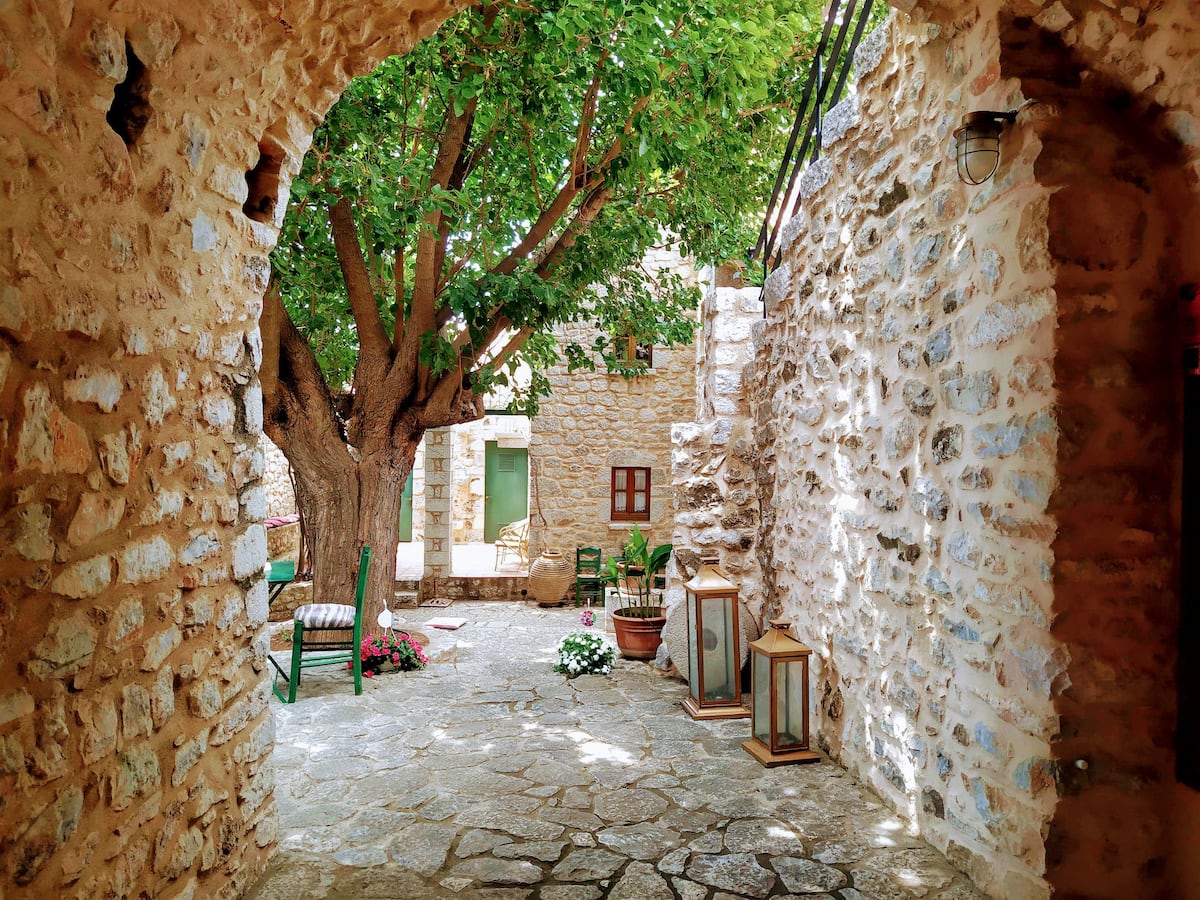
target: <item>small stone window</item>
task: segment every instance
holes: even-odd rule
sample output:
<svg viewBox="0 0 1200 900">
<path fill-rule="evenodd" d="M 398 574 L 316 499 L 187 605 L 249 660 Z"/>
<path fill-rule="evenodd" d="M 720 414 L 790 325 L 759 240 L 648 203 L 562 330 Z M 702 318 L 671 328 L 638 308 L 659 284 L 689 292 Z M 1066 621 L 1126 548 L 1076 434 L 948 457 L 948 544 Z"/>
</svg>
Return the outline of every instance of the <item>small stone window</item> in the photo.
<svg viewBox="0 0 1200 900">
<path fill-rule="evenodd" d="M 127 71 L 125 79 L 115 86 L 112 104 L 106 114 L 106 120 L 113 131 L 121 137 L 127 147 L 133 146 L 140 138 L 151 116 L 152 111 L 149 101 L 150 86 L 146 68 L 130 46 L 126 43 Z"/>
<path fill-rule="evenodd" d="M 653 368 L 653 349 L 652 345 L 637 342 L 633 336 L 625 335 L 617 338 L 614 345 L 614 355 L 623 363 L 633 366 L 648 368 Z"/>
<path fill-rule="evenodd" d="M 611 521 L 626 521 L 637 522 L 650 520 L 650 469 L 643 467 L 613 467 L 611 476 L 610 513 Z"/>
<path fill-rule="evenodd" d="M 259 157 L 253 169 L 246 173 L 247 191 L 247 199 L 243 207 L 244 214 L 249 218 L 260 222 L 269 223 L 274 220 L 280 191 L 281 172 L 285 153 L 282 147 L 272 137 L 266 136 L 259 144 Z"/>
</svg>

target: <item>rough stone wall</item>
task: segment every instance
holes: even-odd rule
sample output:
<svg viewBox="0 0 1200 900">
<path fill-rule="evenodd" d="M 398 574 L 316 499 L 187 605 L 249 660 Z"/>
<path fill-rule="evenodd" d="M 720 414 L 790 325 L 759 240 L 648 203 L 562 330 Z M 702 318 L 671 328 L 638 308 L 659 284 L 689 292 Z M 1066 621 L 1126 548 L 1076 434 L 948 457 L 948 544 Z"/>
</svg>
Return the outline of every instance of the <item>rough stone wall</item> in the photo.
<svg viewBox="0 0 1200 900">
<path fill-rule="evenodd" d="M 264 458 L 262 485 L 265 494 L 266 512 L 267 517 L 291 515 L 297 512 L 296 498 L 289 475 L 290 469 L 289 463 L 283 453 L 270 439 L 263 435 L 259 442 Z"/>
<path fill-rule="evenodd" d="M 609 374 L 600 361 L 595 372 L 568 374 L 564 368 L 549 373 L 554 394 L 542 402 L 540 414 L 533 420 L 530 441 L 531 479 L 530 515 L 531 519 L 530 552 L 534 558 L 544 549 L 558 549 L 572 558 L 576 547 L 599 546 L 608 556 L 619 552 L 633 523 L 610 521 L 611 466 L 642 466 L 651 468 L 651 520 L 639 524 L 655 544 L 672 541 L 674 506 L 671 472 L 671 423 L 693 418 L 696 386 L 695 350 L 690 346 L 670 350 L 654 347 L 654 370 L 629 380 L 618 374 Z M 594 335 L 583 327 L 563 335 L 589 345 Z"/>
<path fill-rule="evenodd" d="M 1197 40 L 1193 16 L 1180 6 L 930 4 L 935 22 L 900 17 L 860 49 L 858 95 L 828 117 L 826 157 L 804 175 L 804 211 L 786 230 L 785 264 L 769 279 L 752 389 L 760 456 L 761 555 L 770 601 L 792 617 L 794 633 L 813 648 L 814 725 L 821 747 L 862 776 L 986 889 L 998 896 L 1045 896 L 1052 887 L 1075 896 L 1180 896 L 1187 881 L 1172 870 L 1163 806 L 1180 796 L 1170 776 L 1173 691 L 1178 525 L 1169 507 L 1180 464 L 1172 296 L 1187 272 L 1197 178 Z M 982 188 L 966 188 L 955 177 L 950 132 L 968 110 L 1016 108 L 1035 98 L 1004 137 L 1002 170 Z M 1085 128 L 1062 124 L 1099 105 Z"/>
<path fill-rule="evenodd" d="M 697 382 L 697 422 L 676 423 L 672 430 L 672 476 L 677 506 L 674 527 L 675 558 L 685 579 L 696 571 L 700 557 L 717 556 L 726 575 L 739 585 L 741 601 L 759 619 L 765 597 L 756 543 L 761 519 L 755 477 L 758 452 L 743 373 L 753 362 L 752 330 L 763 319 L 759 288 L 710 287 L 701 309 L 701 327 L 697 343 L 702 361 Z"/>
<path fill-rule="evenodd" d="M 374 5 L 339 2 L 102 3 L 14 1 L 0 4 L 0 443 L 0 828 L 0 893 L 9 896 L 236 896 L 261 867 L 276 841 L 269 756 L 273 738 L 264 669 L 265 551 L 258 315 L 287 186 L 316 124 L 349 78 L 429 32 L 453 5 L 437 0 Z"/>
</svg>

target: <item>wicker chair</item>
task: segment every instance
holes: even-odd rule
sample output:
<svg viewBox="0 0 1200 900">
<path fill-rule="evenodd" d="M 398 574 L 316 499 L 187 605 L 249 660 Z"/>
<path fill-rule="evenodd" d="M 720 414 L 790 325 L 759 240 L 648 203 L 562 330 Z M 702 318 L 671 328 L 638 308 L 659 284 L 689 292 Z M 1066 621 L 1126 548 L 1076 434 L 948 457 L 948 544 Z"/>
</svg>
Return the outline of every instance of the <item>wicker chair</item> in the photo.
<svg viewBox="0 0 1200 900">
<path fill-rule="evenodd" d="M 509 556 L 516 556 L 519 566 L 523 567 L 528 565 L 528 543 L 529 519 L 525 518 L 504 526 L 499 529 L 495 543 L 496 556 L 494 567 L 498 570 L 504 564 L 504 560 Z"/>
</svg>

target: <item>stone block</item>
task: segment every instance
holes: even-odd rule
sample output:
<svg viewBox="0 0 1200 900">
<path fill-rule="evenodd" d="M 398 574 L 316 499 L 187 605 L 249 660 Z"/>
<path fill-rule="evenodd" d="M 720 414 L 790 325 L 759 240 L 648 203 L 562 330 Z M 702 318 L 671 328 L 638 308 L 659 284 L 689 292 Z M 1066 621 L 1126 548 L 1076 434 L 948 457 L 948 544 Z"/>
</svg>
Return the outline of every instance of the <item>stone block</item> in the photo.
<svg viewBox="0 0 1200 900">
<path fill-rule="evenodd" d="M 949 379 L 943 383 L 943 395 L 947 404 L 951 409 L 970 414 L 977 414 L 996 407 L 999 387 L 998 379 L 993 372 L 980 372 Z"/>
<path fill-rule="evenodd" d="M 67 399 L 79 403 L 92 403 L 104 412 L 111 412 L 115 409 L 123 394 L 123 385 L 120 377 L 113 369 L 89 366 L 79 368 L 74 376 L 65 382 L 64 392 Z"/>
<path fill-rule="evenodd" d="M 16 455 L 17 469 L 39 471 L 49 473 L 84 474 L 90 466 L 93 458 L 91 440 L 86 430 L 68 417 L 51 399 L 49 388 L 45 384 L 37 383 L 26 388 L 22 395 L 23 413 L 19 420 Z"/>
<path fill-rule="evenodd" d="M 83 811 L 83 792 L 77 785 L 70 785 L 35 818 L 10 851 L 10 871 L 16 884 L 22 886 L 30 884 L 50 860 L 74 835 L 79 825 Z"/>
<path fill-rule="evenodd" d="M 154 581 L 164 576 L 174 562 L 174 554 L 170 546 L 163 537 L 158 536 L 127 544 L 122 553 L 119 563 L 121 581 L 126 584 L 141 584 Z"/>
<path fill-rule="evenodd" d="M 972 325 L 966 337 L 966 345 L 972 348 L 997 347 L 1028 331 L 1053 316 L 1055 310 L 1053 293 L 1048 290 L 1025 292 L 1010 300 L 1002 300 L 991 303 Z"/>
<path fill-rule="evenodd" d="M 28 672 L 34 677 L 42 680 L 74 674 L 91 663 L 97 641 L 97 633 L 87 616 L 81 612 L 70 616 L 50 620 L 44 637 L 33 649 L 31 658 L 27 665 Z"/>
<path fill-rule="evenodd" d="M 149 693 L 142 685 L 133 684 L 122 687 L 121 716 L 121 732 L 123 740 L 128 741 L 142 735 L 149 736 L 152 730 L 151 702 Z"/>
<path fill-rule="evenodd" d="M 122 519 L 125 508 L 125 500 L 123 496 L 100 493 L 88 493 L 83 496 L 69 527 L 67 537 L 69 543 L 77 547 L 85 545 L 98 537 L 115 529 Z"/>
<path fill-rule="evenodd" d="M 247 527 L 245 531 L 235 539 L 233 550 L 233 574 L 235 579 L 240 580 L 261 573 L 267 561 L 266 529 L 260 524 L 255 523 Z"/>
<path fill-rule="evenodd" d="M 933 391 L 929 386 L 921 382 L 910 379 L 903 384 L 902 392 L 904 403 L 913 414 L 922 417 L 929 417 L 936 405 L 937 401 Z"/>
<path fill-rule="evenodd" d="M 159 427 L 170 413 L 177 407 L 177 401 L 169 386 L 165 375 L 161 367 L 155 367 L 143 378 L 141 387 L 142 391 L 141 410 L 151 428 Z"/>
</svg>

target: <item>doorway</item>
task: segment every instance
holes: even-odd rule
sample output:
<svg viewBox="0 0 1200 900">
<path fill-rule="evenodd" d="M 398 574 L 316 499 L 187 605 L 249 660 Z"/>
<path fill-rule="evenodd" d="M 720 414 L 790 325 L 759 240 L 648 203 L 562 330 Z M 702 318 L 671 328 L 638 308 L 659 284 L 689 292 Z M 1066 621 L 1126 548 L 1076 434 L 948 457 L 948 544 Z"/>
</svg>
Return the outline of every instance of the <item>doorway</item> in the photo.
<svg viewBox="0 0 1200 900">
<path fill-rule="evenodd" d="M 484 541 L 495 542 L 500 527 L 528 516 L 528 491 L 529 469 L 527 448 L 500 447 L 497 441 L 487 441 L 485 445 L 484 512 Z"/>
</svg>

